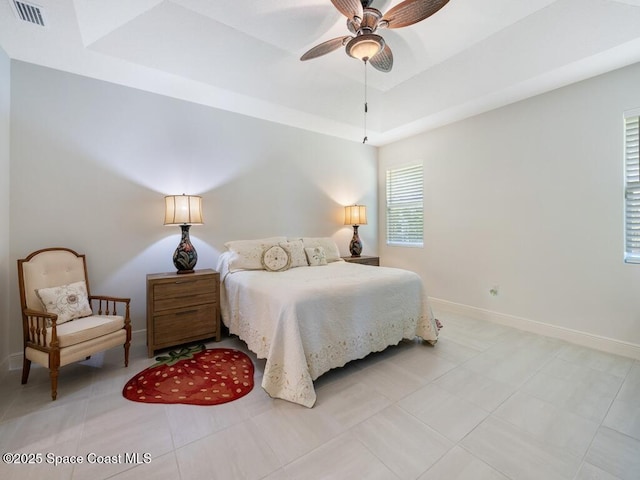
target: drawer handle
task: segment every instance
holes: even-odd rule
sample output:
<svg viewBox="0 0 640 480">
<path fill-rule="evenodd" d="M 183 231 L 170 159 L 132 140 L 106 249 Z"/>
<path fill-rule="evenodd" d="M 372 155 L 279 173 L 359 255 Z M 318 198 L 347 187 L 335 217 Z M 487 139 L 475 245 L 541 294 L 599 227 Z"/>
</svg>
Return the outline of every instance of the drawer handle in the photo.
<svg viewBox="0 0 640 480">
<path fill-rule="evenodd" d="M 199 310 L 195 309 L 192 309 L 192 310 L 177 312 L 176 315 L 186 315 L 195 313 Z"/>
<path fill-rule="evenodd" d="M 197 281 L 195 280 L 181 280 L 183 281 L 178 280 L 174 282 L 176 283 L 174 284 L 180 284 L 193 283 Z"/>
</svg>

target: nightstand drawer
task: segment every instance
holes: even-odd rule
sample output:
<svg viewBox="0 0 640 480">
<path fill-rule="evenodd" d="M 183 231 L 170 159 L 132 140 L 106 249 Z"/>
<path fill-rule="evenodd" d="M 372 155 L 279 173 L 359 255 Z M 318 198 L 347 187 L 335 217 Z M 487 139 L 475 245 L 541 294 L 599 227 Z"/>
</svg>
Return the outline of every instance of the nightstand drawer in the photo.
<svg viewBox="0 0 640 480">
<path fill-rule="evenodd" d="M 217 312 L 216 304 L 205 304 L 181 310 L 174 310 L 154 317 L 155 328 L 154 335 L 154 344 L 159 345 L 173 343 L 177 344 L 187 340 L 193 337 L 215 333 L 211 331 L 212 319 L 216 318 Z"/>
<path fill-rule="evenodd" d="M 216 288 L 216 282 L 214 278 L 208 277 L 191 277 L 189 278 L 180 278 L 166 282 L 158 283 L 153 286 L 153 293 L 155 297 L 172 298 L 181 297 L 187 295 L 211 294 Z"/>
<path fill-rule="evenodd" d="M 217 293 L 215 289 L 215 285 L 212 285 L 208 293 L 193 293 L 189 292 L 179 297 L 166 298 L 158 295 L 157 292 L 153 305 L 154 311 L 158 312 L 171 309 L 186 307 L 212 302 L 217 297 Z"/>
<path fill-rule="evenodd" d="M 157 303 L 158 299 L 164 301 L 178 302 L 185 297 L 191 297 L 191 300 L 184 304 L 191 305 L 193 301 L 197 301 L 197 297 L 210 297 L 216 294 L 217 283 L 216 279 L 209 277 L 191 277 L 189 278 L 179 278 L 168 282 L 158 283 L 153 286 L 153 293 Z M 173 303 L 173 307 L 179 307 L 178 303 Z"/>
</svg>

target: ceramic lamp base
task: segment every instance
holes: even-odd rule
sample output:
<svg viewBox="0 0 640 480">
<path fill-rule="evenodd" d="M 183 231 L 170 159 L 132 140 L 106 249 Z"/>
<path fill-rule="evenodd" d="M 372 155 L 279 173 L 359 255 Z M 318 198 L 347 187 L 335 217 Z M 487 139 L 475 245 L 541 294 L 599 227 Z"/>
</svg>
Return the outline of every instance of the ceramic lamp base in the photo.
<svg viewBox="0 0 640 480">
<path fill-rule="evenodd" d="M 363 246 L 358 234 L 358 224 L 353 226 L 354 231 L 352 239 L 349 246 L 349 250 L 352 256 L 357 257 L 361 256 Z"/>
<path fill-rule="evenodd" d="M 189 231 L 190 225 L 181 225 L 182 234 L 180 242 L 173 255 L 173 262 L 178 274 L 194 273 L 194 268 L 197 262 L 197 253 L 189 238 Z"/>
</svg>

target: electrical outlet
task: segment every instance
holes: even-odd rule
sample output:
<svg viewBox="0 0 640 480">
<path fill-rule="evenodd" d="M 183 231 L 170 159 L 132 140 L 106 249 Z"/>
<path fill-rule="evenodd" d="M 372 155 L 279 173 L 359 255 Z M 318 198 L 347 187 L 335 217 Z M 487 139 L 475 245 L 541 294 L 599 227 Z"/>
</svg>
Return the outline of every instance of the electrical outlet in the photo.
<svg viewBox="0 0 640 480">
<path fill-rule="evenodd" d="M 489 291 L 489 293 L 493 296 L 498 296 L 499 292 L 499 287 L 498 285 L 494 285 Z"/>
</svg>

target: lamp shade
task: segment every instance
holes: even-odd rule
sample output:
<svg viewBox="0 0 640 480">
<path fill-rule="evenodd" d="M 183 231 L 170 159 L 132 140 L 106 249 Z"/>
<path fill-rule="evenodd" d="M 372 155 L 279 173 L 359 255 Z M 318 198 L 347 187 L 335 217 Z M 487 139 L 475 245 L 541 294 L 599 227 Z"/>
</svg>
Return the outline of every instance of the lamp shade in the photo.
<svg viewBox="0 0 640 480">
<path fill-rule="evenodd" d="M 357 36 L 350 40 L 346 46 L 346 50 L 347 54 L 354 58 L 366 61 L 370 59 L 382 50 L 385 45 L 385 41 L 381 36 L 374 34 L 363 34 Z"/>
<path fill-rule="evenodd" d="M 352 205 L 345 207 L 345 219 L 344 224 L 353 226 L 358 225 L 367 225 L 366 206 L 362 205 Z"/>
<path fill-rule="evenodd" d="M 202 200 L 200 196 L 190 196 L 184 195 L 177 195 L 165 196 L 165 214 L 164 225 L 186 225 L 203 224 L 202 209 Z"/>
</svg>

